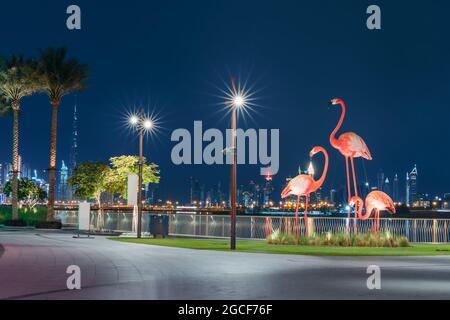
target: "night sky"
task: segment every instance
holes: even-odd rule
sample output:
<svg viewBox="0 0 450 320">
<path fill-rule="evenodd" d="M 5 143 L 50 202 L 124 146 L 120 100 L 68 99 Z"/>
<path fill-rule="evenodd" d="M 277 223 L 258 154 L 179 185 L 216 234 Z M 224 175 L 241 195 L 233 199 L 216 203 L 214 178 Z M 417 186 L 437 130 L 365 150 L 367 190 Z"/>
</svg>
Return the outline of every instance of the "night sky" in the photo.
<svg viewBox="0 0 450 320">
<path fill-rule="evenodd" d="M 145 155 L 161 167 L 161 185 L 166 197 L 188 200 L 189 176 L 197 178 L 208 187 L 220 180 L 227 187 L 229 166 L 176 166 L 171 163 L 170 152 L 175 143 L 170 142 L 170 133 L 177 128 L 193 129 L 193 120 L 203 120 L 203 127 L 224 129 L 231 123 L 219 106 L 220 89 L 231 76 L 249 81 L 257 92 L 258 106 L 249 118 L 238 120 L 241 128 L 280 128 L 280 170 L 274 181 L 278 195 L 287 175 L 296 173 L 299 164 L 304 170 L 309 160 L 308 152 L 315 145 L 322 145 L 329 151 L 331 163 L 324 189 L 338 188 L 345 184 L 344 158 L 330 146 L 328 139 L 339 118 L 339 109 L 329 108 L 327 102 L 336 95 L 346 101 L 348 112 L 341 132 L 353 131 L 363 137 L 372 153 L 374 160 L 364 162 L 371 185 L 376 185 L 376 174 L 382 168 L 389 179 L 397 172 L 401 178 L 400 191 L 403 196 L 405 173 L 417 164 L 419 172 L 419 191 L 435 195 L 450 191 L 450 158 L 448 125 L 450 113 L 450 50 L 448 16 L 450 5 L 448 1 L 413 2 L 409 1 L 181 1 L 157 0 L 145 1 L 10 1 L 2 3 L 0 18 L 1 55 L 20 53 L 35 57 L 41 48 L 67 45 L 70 54 L 92 67 L 88 89 L 78 94 L 79 116 L 79 161 L 106 160 L 111 156 L 136 153 L 138 140 L 124 127 L 124 114 L 135 106 L 143 106 L 160 114 L 162 130 L 145 144 Z M 41 169 L 48 168 L 51 108 L 45 95 L 23 99 L 20 123 L 20 152 L 24 162 Z M 75 96 L 64 97 L 59 116 L 58 141 L 58 168 L 61 160 L 69 161 L 73 105 Z M 11 157 L 12 117 L 0 118 L 0 162 L 9 162 Z M 82 31 L 69 31 L 66 27 L 66 7 L 71 4 L 80 5 L 82 13 Z M 371 31 L 366 28 L 366 7 L 377 3 L 382 9 L 382 30 Z M 247 184 L 251 179 L 262 183 L 258 166 L 238 167 L 238 184 Z M 363 180 L 362 159 L 356 161 L 358 179 Z M 320 174 L 322 157 L 316 161 Z"/>
</svg>

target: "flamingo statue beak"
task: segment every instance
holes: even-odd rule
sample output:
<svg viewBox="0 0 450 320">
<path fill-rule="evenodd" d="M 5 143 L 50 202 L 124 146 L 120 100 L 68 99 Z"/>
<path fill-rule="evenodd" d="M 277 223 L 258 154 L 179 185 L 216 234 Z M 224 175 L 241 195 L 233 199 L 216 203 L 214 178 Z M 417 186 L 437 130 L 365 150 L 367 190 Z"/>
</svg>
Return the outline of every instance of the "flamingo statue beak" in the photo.
<svg viewBox="0 0 450 320">
<path fill-rule="evenodd" d="M 395 214 L 396 213 L 396 209 L 395 206 L 391 206 L 387 208 L 392 214 Z"/>
<path fill-rule="evenodd" d="M 281 194 L 281 198 L 283 199 L 289 196 L 291 191 L 291 190 L 290 186 L 288 186 L 284 188 Z"/>
</svg>

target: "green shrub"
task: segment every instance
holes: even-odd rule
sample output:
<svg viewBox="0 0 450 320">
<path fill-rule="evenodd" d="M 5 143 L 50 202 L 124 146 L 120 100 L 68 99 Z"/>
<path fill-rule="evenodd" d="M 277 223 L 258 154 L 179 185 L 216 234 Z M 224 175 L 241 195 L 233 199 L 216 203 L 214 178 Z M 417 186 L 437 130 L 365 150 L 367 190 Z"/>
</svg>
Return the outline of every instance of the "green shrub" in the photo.
<svg viewBox="0 0 450 320">
<path fill-rule="evenodd" d="M 13 227 L 23 227 L 27 226 L 27 222 L 24 220 L 18 219 L 20 220 L 6 220 L 2 223 L 6 226 Z"/>
<path fill-rule="evenodd" d="M 399 246 L 402 247 L 409 247 L 409 239 L 408 241 L 407 237 L 402 236 L 401 238 L 400 236 L 399 242 Z"/>
<path fill-rule="evenodd" d="M 36 207 L 32 209 L 27 208 L 23 208 L 19 209 L 19 220 L 24 220 L 29 224 L 33 221 L 46 221 L 47 217 L 47 207 Z M 0 224 L 7 220 L 12 220 L 12 210 L 11 206 L 7 206 L 3 205 L 4 206 L 0 206 Z"/>
<path fill-rule="evenodd" d="M 267 240 L 269 244 L 295 244 L 296 242 L 295 236 L 293 236 L 290 234 L 283 233 L 278 230 L 276 230 L 271 234 L 270 234 Z"/>
<path fill-rule="evenodd" d="M 62 227 L 62 223 L 59 221 L 37 221 L 30 223 L 36 227 L 34 228 L 41 229 L 61 229 Z"/>
<path fill-rule="evenodd" d="M 298 242 L 295 240 L 295 235 L 283 233 L 276 229 L 267 239 L 268 243 L 273 244 L 293 244 L 315 246 L 328 246 L 351 247 L 409 247 L 409 242 L 407 238 L 403 236 L 399 237 L 395 236 L 388 232 L 383 233 L 378 236 L 375 236 L 370 233 L 366 234 L 349 235 L 344 233 L 333 234 L 329 232 L 321 235 L 314 234 L 308 237 L 300 236 Z"/>
</svg>

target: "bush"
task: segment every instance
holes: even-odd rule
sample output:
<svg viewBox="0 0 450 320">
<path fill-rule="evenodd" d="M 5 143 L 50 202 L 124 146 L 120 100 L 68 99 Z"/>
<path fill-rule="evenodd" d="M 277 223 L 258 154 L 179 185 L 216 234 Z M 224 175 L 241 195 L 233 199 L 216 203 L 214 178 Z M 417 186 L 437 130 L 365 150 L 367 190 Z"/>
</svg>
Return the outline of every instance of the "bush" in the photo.
<svg viewBox="0 0 450 320">
<path fill-rule="evenodd" d="M 283 233 L 278 230 L 276 230 L 271 234 L 270 234 L 267 240 L 269 244 L 295 244 L 296 242 L 295 236 L 293 236 L 289 234 Z"/>
<path fill-rule="evenodd" d="M 402 247 L 409 247 L 409 242 L 407 238 L 405 237 L 401 237 L 399 241 L 399 246 Z"/>
<path fill-rule="evenodd" d="M 24 220 L 6 220 L 2 223 L 6 226 L 15 227 L 25 227 L 27 226 L 27 222 Z"/>
<path fill-rule="evenodd" d="M 62 223 L 59 221 L 38 221 L 31 223 L 38 229 L 61 229 L 62 227 Z"/>
<path fill-rule="evenodd" d="M 29 224 L 33 221 L 45 221 L 47 218 L 47 207 L 36 207 L 32 209 L 24 208 L 20 208 L 18 214 L 19 212 L 19 220 L 24 220 Z M 0 224 L 8 220 L 12 220 L 12 210 L 11 206 L 0 205 Z"/>
<path fill-rule="evenodd" d="M 409 242 L 407 238 L 403 236 L 400 237 L 394 236 L 388 232 L 375 236 L 371 234 L 365 234 L 349 235 L 345 233 L 333 234 L 329 232 L 323 235 L 312 234 L 314 235 L 307 237 L 303 236 L 299 237 L 298 244 L 295 238 L 295 235 L 283 233 L 278 230 L 276 230 L 269 236 L 267 240 L 269 244 L 292 244 L 316 246 L 327 246 L 350 247 L 409 247 Z"/>
</svg>

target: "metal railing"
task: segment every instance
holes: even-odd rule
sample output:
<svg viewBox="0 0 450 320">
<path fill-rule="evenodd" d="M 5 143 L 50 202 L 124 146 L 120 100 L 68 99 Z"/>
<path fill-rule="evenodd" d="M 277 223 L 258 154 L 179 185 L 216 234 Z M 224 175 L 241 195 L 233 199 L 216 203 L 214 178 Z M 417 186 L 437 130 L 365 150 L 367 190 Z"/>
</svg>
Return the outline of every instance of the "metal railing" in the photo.
<svg viewBox="0 0 450 320">
<path fill-rule="evenodd" d="M 450 243 L 450 219 L 428 219 L 380 218 L 380 232 L 389 232 L 393 235 L 407 237 L 410 242 Z M 197 237 L 228 238 L 230 233 L 230 215 L 214 215 L 180 214 L 169 214 L 169 234 Z M 295 217 L 238 216 L 236 228 L 237 237 L 243 239 L 264 239 L 275 230 L 295 235 Z M 91 212 L 91 230 L 104 230 L 120 232 L 134 232 L 133 214 L 129 212 L 106 212 L 102 214 Z M 349 219 L 341 217 L 309 217 L 309 230 L 318 234 L 335 233 L 344 233 L 347 229 L 347 223 L 353 231 L 353 218 Z M 368 220 L 357 220 L 358 233 L 372 233 L 373 219 Z M 77 221 L 77 213 L 69 211 L 60 216 L 63 224 L 76 225 Z M 143 231 L 148 233 L 150 213 L 143 213 Z M 299 229 L 301 234 L 305 234 L 305 225 L 303 217 L 299 217 Z"/>
<path fill-rule="evenodd" d="M 380 232 L 388 232 L 393 235 L 398 236 L 405 236 L 411 242 L 448 243 L 450 239 L 450 232 L 449 228 L 450 220 L 446 219 L 396 219 L 380 218 Z M 229 236 L 230 216 L 196 215 L 170 215 L 169 233 L 176 235 L 182 235 L 225 238 Z M 237 237 L 247 239 L 264 239 L 271 233 L 276 230 L 286 233 L 295 234 L 295 217 L 271 217 L 249 216 L 239 216 L 237 219 Z M 337 233 L 342 233 L 346 232 L 348 224 L 353 231 L 353 219 L 342 218 L 338 217 L 310 217 L 308 220 L 310 232 L 315 232 L 316 234 Z M 374 220 L 370 219 L 368 220 L 357 220 L 358 233 L 371 233 L 373 228 Z M 305 223 L 303 217 L 299 217 L 299 228 L 300 234 L 305 234 Z"/>
</svg>

